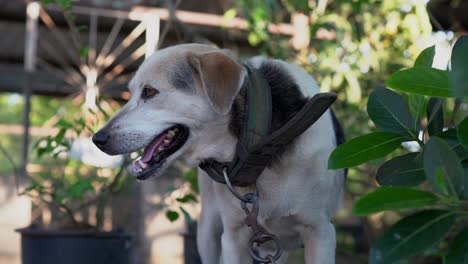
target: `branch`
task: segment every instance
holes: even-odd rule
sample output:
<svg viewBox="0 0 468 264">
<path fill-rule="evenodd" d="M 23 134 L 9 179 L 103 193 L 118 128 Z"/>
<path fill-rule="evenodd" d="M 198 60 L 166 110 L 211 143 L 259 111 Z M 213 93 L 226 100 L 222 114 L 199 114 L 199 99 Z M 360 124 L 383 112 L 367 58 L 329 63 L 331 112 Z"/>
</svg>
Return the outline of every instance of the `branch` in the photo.
<svg viewBox="0 0 468 264">
<path fill-rule="evenodd" d="M 99 194 L 91 199 L 79 205 L 78 207 L 74 208 L 74 211 L 78 211 L 83 209 L 97 202 L 97 201 L 110 194 L 115 193 L 114 188 L 118 183 L 123 175 L 123 173 L 125 169 L 129 164 L 128 159 L 125 159 L 123 163 L 118 172 L 112 181 L 109 185 L 103 187 L 103 188 Z"/>
<path fill-rule="evenodd" d="M 47 201 L 44 196 L 44 194 L 41 194 L 37 196 L 32 195 L 31 193 L 26 194 L 32 198 L 38 199 L 43 203 L 50 207 L 53 207 L 60 211 L 66 215 L 70 218 L 74 226 L 78 227 L 79 223 L 76 219 L 74 215 L 72 210 L 69 207 L 62 203 L 57 203 L 54 198 L 54 195 L 50 193 L 46 193 L 48 194 L 52 197 L 52 201 Z"/>
</svg>

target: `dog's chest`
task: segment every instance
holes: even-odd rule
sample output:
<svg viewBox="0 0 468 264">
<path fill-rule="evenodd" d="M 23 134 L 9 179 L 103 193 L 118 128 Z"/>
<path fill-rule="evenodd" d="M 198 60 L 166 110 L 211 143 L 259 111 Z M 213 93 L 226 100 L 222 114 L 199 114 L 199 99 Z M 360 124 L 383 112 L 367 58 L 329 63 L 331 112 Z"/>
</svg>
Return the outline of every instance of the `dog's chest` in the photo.
<svg viewBox="0 0 468 264">
<path fill-rule="evenodd" d="M 273 232 L 289 237 L 298 237 L 298 232 L 304 223 L 303 219 L 307 218 L 309 222 L 314 222 L 314 218 L 319 218 L 321 210 L 323 198 L 320 194 L 320 190 L 319 186 L 321 177 L 317 177 L 319 172 L 314 170 L 314 168 L 294 167 L 284 167 L 266 169 L 257 182 L 257 186 L 260 200 L 259 199 L 260 208 L 258 221 Z"/>
</svg>

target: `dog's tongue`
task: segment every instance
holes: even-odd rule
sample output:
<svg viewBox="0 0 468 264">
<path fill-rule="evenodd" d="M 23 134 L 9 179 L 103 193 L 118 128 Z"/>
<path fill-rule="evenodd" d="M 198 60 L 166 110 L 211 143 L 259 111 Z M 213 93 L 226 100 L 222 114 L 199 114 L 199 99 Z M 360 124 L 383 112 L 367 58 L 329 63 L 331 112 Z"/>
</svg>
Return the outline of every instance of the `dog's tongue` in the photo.
<svg viewBox="0 0 468 264">
<path fill-rule="evenodd" d="M 144 149 L 143 156 L 142 155 L 141 161 L 148 163 L 151 159 L 156 150 L 157 150 L 166 137 L 166 134 L 163 134 L 159 136 L 158 137 Z"/>
</svg>

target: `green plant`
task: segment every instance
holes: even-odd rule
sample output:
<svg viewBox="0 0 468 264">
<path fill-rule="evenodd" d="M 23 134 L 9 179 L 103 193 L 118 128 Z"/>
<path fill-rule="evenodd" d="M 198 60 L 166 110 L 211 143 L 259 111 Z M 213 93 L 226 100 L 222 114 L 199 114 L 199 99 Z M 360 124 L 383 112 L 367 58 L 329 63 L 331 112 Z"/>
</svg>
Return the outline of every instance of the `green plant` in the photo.
<svg viewBox="0 0 468 264">
<path fill-rule="evenodd" d="M 419 55 L 412 68 L 402 70 L 391 75 L 385 85 L 393 89 L 377 88 L 370 94 L 367 105 L 368 115 L 379 131 L 360 136 L 336 148 L 329 158 L 329 169 L 337 169 L 356 166 L 371 160 L 381 158 L 394 151 L 404 143 L 412 141 L 419 145 L 419 151 L 407 153 L 384 162 L 377 171 L 376 179 L 381 187 L 359 199 L 354 205 L 353 213 L 357 215 L 366 215 L 386 211 L 395 211 L 418 210 L 404 217 L 385 231 L 372 246 L 369 257 L 369 263 L 391 263 L 420 254 L 438 255 L 443 257 L 446 263 L 466 263 L 468 259 L 468 230 L 465 225 L 468 218 L 468 117 L 459 111 L 468 95 L 468 36 L 461 36 L 453 47 L 451 59 L 451 71 L 431 68 L 435 51 L 434 47 L 427 48 Z M 449 123 L 444 118 L 446 108 L 453 106 Z"/>
<path fill-rule="evenodd" d="M 250 45 L 259 47 L 261 51 L 274 57 L 296 62 L 313 74 L 320 85 L 322 91 L 338 91 L 339 101 L 358 105 L 368 96 L 369 88 L 381 83 L 392 72 L 403 67 L 408 67 L 421 48 L 421 40 L 428 39 L 432 30 L 428 16 L 425 10 L 425 1 L 383 0 L 349 0 L 329 1 L 317 0 L 313 1 L 301 0 L 269 0 L 265 1 L 251 0 L 237 0 L 238 11 L 248 20 L 248 38 Z M 310 34 L 310 43 L 299 50 L 292 49 L 289 38 L 271 34 L 268 30 L 268 26 L 273 23 L 290 23 L 290 17 L 296 14 L 304 14 L 308 20 L 308 28 L 298 34 Z M 230 18 L 233 13 L 231 8 L 225 15 Z"/>
<path fill-rule="evenodd" d="M 79 228 L 93 228 L 102 229 L 104 220 L 104 209 L 111 195 L 121 190 L 126 180 L 125 175 L 129 162 L 126 158 L 120 167 L 116 169 L 106 168 L 100 168 L 85 164 L 80 160 L 70 158 L 70 152 L 73 140 L 80 137 L 93 134 L 94 127 L 98 127 L 99 120 L 109 115 L 100 107 L 98 113 L 88 109 L 89 113 L 85 113 L 69 122 L 63 118 L 59 119 L 55 126 L 57 133 L 39 139 L 33 147 L 43 164 L 49 164 L 49 167 L 38 173 L 30 174 L 30 185 L 21 193 L 29 196 L 38 208 L 48 207 L 51 212 L 55 212 L 55 217 L 50 224 L 56 227 Z M 86 219 L 78 220 L 77 214 L 95 205 L 95 224 L 91 225 Z"/>
<path fill-rule="evenodd" d="M 185 183 L 187 188 L 183 188 L 179 187 L 178 190 L 185 189 L 183 195 L 175 198 L 171 205 L 163 204 L 166 209 L 166 213 L 165 214 L 167 219 L 172 222 L 176 221 L 180 216 L 181 212 L 185 220 L 189 223 L 193 221 L 192 217 L 183 206 L 192 203 L 198 203 L 198 196 L 199 192 L 198 185 L 197 170 L 193 168 L 182 173 L 182 182 Z M 169 194 L 172 195 L 172 192 Z M 177 206 L 177 208 L 173 207 Z"/>
</svg>

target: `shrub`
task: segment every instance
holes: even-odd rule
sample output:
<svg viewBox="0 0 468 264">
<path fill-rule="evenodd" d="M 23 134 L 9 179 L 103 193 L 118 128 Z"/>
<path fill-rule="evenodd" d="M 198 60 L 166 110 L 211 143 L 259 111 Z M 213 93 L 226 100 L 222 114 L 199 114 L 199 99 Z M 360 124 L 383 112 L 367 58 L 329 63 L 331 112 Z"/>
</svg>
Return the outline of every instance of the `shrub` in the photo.
<svg viewBox="0 0 468 264">
<path fill-rule="evenodd" d="M 393 152 L 405 142 L 412 142 L 418 145 L 418 151 L 407 153 L 384 162 L 377 171 L 376 180 L 381 187 L 359 199 L 354 205 L 353 213 L 357 215 L 366 215 L 390 210 L 394 211 L 417 210 L 403 218 L 390 227 L 375 241 L 370 250 L 369 263 L 391 263 L 424 253 L 443 256 L 445 263 L 465 263 L 468 259 L 468 230 L 463 223 L 468 218 L 468 116 L 457 123 L 458 110 L 468 96 L 468 36 L 462 36 L 455 44 L 452 51 L 450 71 L 431 68 L 435 51 L 434 47 L 427 48 L 417 58 L 412 68 L 401 70 L 390 76 L 386 83 L 387 88 L 377 88 L 370 94 L 367 106 L 368 115 L 375 125 L 378 131 L 357 137 L 336 148 L 329 158 L 329 169 L 338 169 L 356 166 L 371 160 L 381 158 Z M 444 109 L 453 104 L 450 123 L 444 120 Z M 446 241 L 449 246 L 445 248 L 441 247 L 441 241 Z"/>
</svg>

